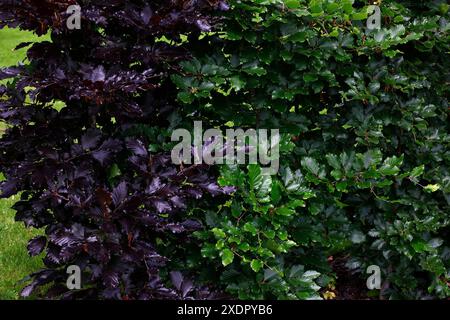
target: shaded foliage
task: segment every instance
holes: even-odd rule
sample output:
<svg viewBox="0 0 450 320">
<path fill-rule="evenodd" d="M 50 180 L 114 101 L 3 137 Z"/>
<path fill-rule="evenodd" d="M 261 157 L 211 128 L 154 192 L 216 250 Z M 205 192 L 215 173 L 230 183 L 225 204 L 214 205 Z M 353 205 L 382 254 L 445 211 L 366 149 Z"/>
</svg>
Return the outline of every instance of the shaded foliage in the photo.
<svg viewBox="0 0 450 320">
<path fill-rule="evenodd" d="M 286 138 L 280 160 L 284 168 L 277 177 L 262 177 L 254 167 L 223 167 L 220 182 L 237 186 L 238 191 L 228 205 L 210 219 L 210 231 L 200 233 L 204 243 L 204 256 L 224 263 L 222 278 L 228 290 L 243 298 L 300 298 L 317 297 L 317 287 L 292 270 L 316 270 L 323 275 L 313 274 L 320 285 L 332 288 L 334 280 L 327 259 L 334 255 L 349 257 L 347 267 L 364 277 L 368 265 L 380 265 L 382 272 L 383 288 L 377 295 L 395 298 L 447 297 L 450 293 L 449 193 L 450 189 L 449 124 L 449 7 L 446 1 L 330 1 L 322 0 L 300 1 L 280 0 L 266 1 L 232 1 L 223 30 L 215 45 L 197 54 L 195 60 L 183 63 L 183 74 L 171 76 L 179 89 L 178 98 L 197 117 L 212 119 L 214 125 L 220 126 L 226 123 L 243 128 L 279 128 Z M 369 3 L 381 3 L 381 30 L 371 30 L 366 28 Z"/>
</svg>

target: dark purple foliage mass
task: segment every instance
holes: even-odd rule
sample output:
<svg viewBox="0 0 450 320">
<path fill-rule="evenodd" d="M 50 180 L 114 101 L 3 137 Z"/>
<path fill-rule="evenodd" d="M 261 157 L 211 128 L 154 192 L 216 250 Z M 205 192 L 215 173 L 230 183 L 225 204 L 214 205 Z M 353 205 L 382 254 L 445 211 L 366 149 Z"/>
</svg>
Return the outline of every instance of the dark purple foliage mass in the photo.
<svg viewBox="0 0 450 320">
<path fill-rule="evenodd" d="M 204 286 L 196 286 L 178 270 L 164 270 L 165 280 L 160 274 L 172 257 L 159 251 L 159 247 L 188 243 L 192 232 L 202 227 L 198 220 L 188 214 L 190 204 L 228 192 L 216 185 L 213 173 L 205 166 L 182 167 L 173 165 L 167 152 L 150 152 L 148 146 L 159 142 L 133 129 L 139 125 L 168 128 L 171 115 L 177 110 L 175 89 L 169 79 L 172 70 L 176 70 L 179 62 L 189 58 L 190 47 L 200 46 L 198 38 L 200 32 L 212 29 L 217 22 L 214 12 L 228 9 L 223 1 L 205 0 L 194 1 L 178 0 L 93 0 L 89 1 L 35 0 L 10 1 L 0 0 L 0 27 L 9 26 L 33 31 L 40 35 L 51 32 L 51 40 L 32 44 L 27 52 L 28 64 L 0 70 L 0 79 L 12 79 L 7 85 L 0 86 L 0 119 L 10 125 L 0 140 L 0 170 L 5 176 L 1 189 L 3 199 L 19 193 L 21 200 L 15 204 L 16 219 L 32 227 L 45 228 L 45 234 L 30 241 L 27 249 L 32 256 L 45 251 L 45 269 L 32 275 L 31 282 L 22 292 L 23 297 L 32 294 L 38 287 L 49 284 L 45 293 L 46 297 L 136 299 L 186 298 L 210 298 L 213 292 Z M 66 267 L 77 264 L 82 270 L 82 290 L 69 291 L 66 287 Z M 67 6 L 78 3 L 82 9 L 81 30 L 69 30 L 66 26 Z M 52 106 L 58 101 L 65 106 L 58 111 Z M 180 34 L 189 36 L 189 42 L 181 42 Z"/>
</svg>

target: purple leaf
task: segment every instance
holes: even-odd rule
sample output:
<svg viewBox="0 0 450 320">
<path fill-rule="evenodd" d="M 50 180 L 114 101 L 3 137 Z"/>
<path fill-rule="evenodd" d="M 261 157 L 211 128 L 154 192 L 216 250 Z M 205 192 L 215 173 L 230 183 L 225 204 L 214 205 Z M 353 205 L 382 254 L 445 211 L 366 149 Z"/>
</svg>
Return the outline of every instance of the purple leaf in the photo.
<svg viewBox="0 0 450 320">
<path fill-rule="evenodd" d="M 193 284 L 192 281 L 188 280 L 184 280 L 186 281 L 183 281 L 181 288 L 182 297 L 185 298 L 193 288 Z"/>
<path fill-rule="evenodd" d="M 228 195 L 229 194 L 236 192 L 237 188 L 232 186 L 226 186 L 222 188 L 223 192 Z"/>
<path fill-rule="evenodd" d="M 174 223 L 170 223 L 172 224 L 167 224 L 166 228 L 172 232 L 173 233 L 177 234 L 181 233 L 185 231 L 185 229 L 183 225 Z"/>
<path fill-rule="evenodd" d="M 184 199 L 179 196 L 174 196 L 170 198 L 170 200 L 174 206 L 175 207 L 180 208 L 184 208 L 186 207 L 186 203 L 185 203 Z"/>
<path fill-rule="evenodd" d="M 25 298 L 30 296 L 33 291 L 34 291 L 35 287 L 36 286 L 31 285 L 27 285 L 29 286 L 24 287 L 20 293 L 20 296 Z"/>
<path fill-rule="evenodd" d="M 8 180 L 1 182 L 0 181 L 1 198 L 8 198 L 17 193 L 17 180 L 13 179 L 8 179 Z"/>
<path fill-rule="evenodd" d="M 18 76 L 22 70 L 21 68 L 15 67 L 8 67 L 10 68 L 6 68 L 0 69 L 0 80 L 3 80 L 8 78 L 12 78 Z"/>
<path fill-rule="evenodd" d="M 198 27 L 199 27 L 201 31 L 206 32 L 212 31 L 211 30 L 211 26 L 208 24 L 209 23 L 203 20 L 199 19 L 195 21 L 197 22 L 196 23 Z"/>
<path fill-rule="evenodd" d="M 113 204 L 116 206 L 123 202 L 127 195 L 127 185 L 125 181 L 122 181 L 117 187 L 113 189 L 112 196 Z"/>
<path fill-rule="evenodd" d="M 65 73 L 62 69 L 58 68 L 55 73 L 55 78 L 59 80 L 63 80 L 67 78 L 66 77 Z"/>
<path fill-rule="evenodd" d="M 220 1 L 219 4 L 219 9 L 223 11 L 228 11 L 230 9 L 229 5 L 225 2 L 224 1 Z"/>
<path fill-rule="evenodd" d="M 158 212 L 159 213 L 163 213 L 168 211 L 171 210 L 171 207 L 169 203 L 165 201 L 159 200 L 154 200 L 153 203 L 156 208 Z"/>
<path fill-rule="evenodd" d="M 145 192 L 150 195 L 155 193 L 163 187 L 164 187 L 164 184 L 162 184 L 161 180 L 159 177 L 155 177 L 152 181 L 150 185 L 146 188 Z"/>
<path fill-rule="evenodd" d="M 28 245 L 27 246 L 28 252 L 30 255 L 31 256 L 35 256 L 41 253 L 44 249 L 47 241 L 45 237 L 43 236 L 38 236 L 29 241 Z"/>
<path fill-rule="evenodd" d="M 104 284 L 109 288 L 114 288 L 118 287 L 119 283 L 119 274 L 116 272 L 111 270 L 107 270 L 109 271 L 104 272 L 103 279 Z"/>
<path fill-rule="evenodd" d="M 181 290 L 181 288 L 183 281 L 183 276 L 180 272 L 176 271 L 172 271 L 171 273 L 170 271 L 170 276 L 172 283 L 177 289 L 177 290 Z"/>
<path fill-rule="evenodd" d="M 72 245 L 75 241 L 70 235 L 56 235 L 54 234 L 50 236 L 50 238 L 51 242 L 59 246 L 68 246 Z"/>
<path fill-rule="evenodd" d="M 131 140 L 127 142 L 127 148 L 131 150 L 134 155 L 139 156 L 144 156 L 144 157 L 148 155 L 148 153 L 145 147 L 141 141 L 139 140 Z"/>
<path fill-rule="evenodd" d="M 99 130 L 95 129 L 88 129 L 86 133 L 81 137 L 81 144 L 84 150 L 85 149 L 91 149 L 95 147 L 97 145 L 101 138 L 101 134 Z"/>
<path fill-rule="evenodd" d="M 152 18 L 153 13 L 152 9 L 148 6 L 147 6 L 142 10 L 141 14 L 141 18 L 145 25 L 146 23 L 146 25 L 150 22 L 151 16 Z"/>
<path fill-rule="evenodd" d="M 191 220 L 187 220 L 182 223 L 182 224 L 187 230 L 191 231 L 195 231 L 201 229 L 202 227 L 201 223 L 197 222 L 199 221 Z"/>
<path fill-rule="evenodd" d="M 93 82 L 104 82 L 105 80 L 105 73 L 104 68 L 103 66 L 99 66 L 93 70 L 91 75 L 90 76 L 90 80 Z"/>
<path fill-rule="evenodd" d="M 22 42 L 14 48 L 14 51 L 19 50 L 26 47 L 31 45 L 32 44 L 34 43 L 32 42 Z"/>
<path fill-rule="evenodd" d="M 193 188 L 189 188 L 187 191 L 187 193 L 196 199 L 200 199 L 201 198 L 203 194 L 200 190 Z"/>
<path fill-rule="evenodd" d="M 221 189 L 216 183 L 210 183 L 206 185 L 205 188 L 207 190 L 213 195 L 215 195 L 220 194 L 222 190 Z"/>
<path fill-rule="evenodd" d="M 111 154 L 111 152 L 104 150 L 97 150 L 92 152 L 92 157 L 98 161 L 103 165 L 109 158 Z"/>
</svg>

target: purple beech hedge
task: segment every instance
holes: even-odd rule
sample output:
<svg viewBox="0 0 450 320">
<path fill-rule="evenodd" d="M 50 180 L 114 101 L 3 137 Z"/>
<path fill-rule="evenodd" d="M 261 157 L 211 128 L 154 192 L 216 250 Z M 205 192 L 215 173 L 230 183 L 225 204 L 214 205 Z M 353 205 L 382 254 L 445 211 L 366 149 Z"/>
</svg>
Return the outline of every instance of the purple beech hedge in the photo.
<svg viewBox="0 0 450 320">
<path fill-rule="evenodd" d="M 8 26 L 33 31 L 40 35 L 51 32 L 51 41 L 32 44 L 27 52 L 28 64 L 1 70 L 0 79 L 14 77 L 14 81 L 0 87 L 1 101 L 1 119 L 11 125 L 0 140 L 0 170 L 7 178 L 1 184 L 3 199 L 20 192 L 20 200 L 14 206 L 17 220 L 36 228 L 45 228 L 45 234 L 30 241 L 28 249 L 32 256 L 45 251 L 45 268 L 31 275 L 31 281 L 21 293 L 25 297 L 35 292 L 50 298 L 165 299 L 193 297 L 203 299 L 215 296 L 208 283 L 198 286 L 192 283 L 187 272 L 186 279 L 167 263 L 184 255 L 190 247 L 196 247 L 191 234 L 203 226 L 194 214 L 186 214 L 194 205 L 199 207 L 230 191 L 218 186 L 211 168 L 200 164 L 183 168 L 172 164 L 169 152 L 149 153 L 148 146 L 152 138 L 136 129 L 140 124 L 156 128 L 169 126 L 168 118 L 179 107 L 175 101 L 177 92 L 169 78 L 180 62 L 188 58 L 191 48 L 200 45 L 196 39 L 205 27 L 211 28 L 218 20 L 212 16 L 224 8 L 222 1 L 79 1 L 83 12 L 81 30 L 68 30 L 65 23 L 67 6 L 76 1 L 37 1 L 0 2 L 0 27 Z M 82 271 L 83 286 L 81 290 L 69 291 L 66 286 L 66 267 L 70 265 L 78 265 Z M 66 105 L 59 112 L 51 107 L 55 101 L 61 101 Z M 189 41 L 181 44 L 181 34 L 189 36 Z M 171 272 L 174 284 L 168 284 L 167 279 Z M 164 36 L 168 41 L 159 41 Z"/>
</svg>

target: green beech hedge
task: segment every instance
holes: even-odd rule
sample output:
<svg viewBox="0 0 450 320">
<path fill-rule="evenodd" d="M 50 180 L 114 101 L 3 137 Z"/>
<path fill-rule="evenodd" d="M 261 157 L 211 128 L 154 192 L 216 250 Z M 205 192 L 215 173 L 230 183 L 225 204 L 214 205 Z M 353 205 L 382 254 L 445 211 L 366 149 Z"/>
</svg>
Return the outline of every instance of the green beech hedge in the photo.
<svg viewBox="0 0 450 320">
<path fill-rule="evenodd" d="M 207 230 L 196 233 L 202 244 L 203 257 L 223 266 L 218 269 L 223 289 L 239 298 L 252 299 L 270 298 L 299 299 L 320 297 L 320 288 L 333 286 L 335 276 L 326 258 L 332 255 L 346 257 L 348 269 L 365 279 L 367 266 L 377 265 L 381 268 L 383 281 L 380 296 L 392 298 L 409 298 L 446 297 L 450 295 L 449 198 L 450 189 L 449 114 L 449 17 L 446 1 L 385 1 L 381 3 L 381 29 L 369 31 L 366 26 L 368 2 L 346 0 L 266 0 L 232 0 L 221 30 L 204 37 L 205 46 L 171 78 L 179 89 L 178 97 L 186 123 L 202 119 L 217 127 L 234 126 L 244 128 L 279 128 L 283 134 L 280 160 L 283 166 L 278 176 L 263 176 L 258 166 L 221 166 L 220 185 L 234 185 L 239 189 L 231 199 L 206 215 Z"/>
</svg>

